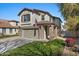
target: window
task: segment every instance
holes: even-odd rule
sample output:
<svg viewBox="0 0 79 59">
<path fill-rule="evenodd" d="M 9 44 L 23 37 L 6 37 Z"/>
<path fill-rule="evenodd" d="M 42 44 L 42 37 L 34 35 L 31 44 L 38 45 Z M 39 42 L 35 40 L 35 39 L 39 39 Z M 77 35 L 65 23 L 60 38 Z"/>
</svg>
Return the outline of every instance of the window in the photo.
<svg viewBox="0 0 79 59">
<path fill-rule="evenodd" d="M 28 15 L 24 15 L 24 22 L 26 22 L 30 21 L 30 14 L 26 14 Z"/>
<path fill-rule="evenodd" d="M 16 26 L 18 26 L 18 23 L 16 23 Z"/>
<path fill-rule="evenodd" d="M 15 31 L 16 33 L 16 28 Z"/>
<path fill-rule="evenodd" d="M 44 20 L 44 15 L 42 15 L 42 20 Z"/>
<path fill-rule="evenodd" d="M 3 34 L 7 33 L 6 32 L 6 28 L 3 28 L 2 31 Z"/>
<path fill-rule="evenodd" d="M 50 16 L 50 20 L 51 22 L 51 18 Z"/>
<path fill-rule="evenodd" d="M 10 27 L 10 33 L 12 33 L 12 29 Z"/>
</svg>

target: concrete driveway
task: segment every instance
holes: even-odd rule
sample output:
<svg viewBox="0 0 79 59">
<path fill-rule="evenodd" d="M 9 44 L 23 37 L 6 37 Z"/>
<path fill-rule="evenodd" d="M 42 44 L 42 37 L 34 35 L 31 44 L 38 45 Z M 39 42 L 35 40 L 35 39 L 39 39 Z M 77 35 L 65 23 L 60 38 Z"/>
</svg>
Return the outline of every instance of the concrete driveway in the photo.
<svg viewBox="0 0 79 59">
<path fill-rule="evenodd" d="M 13 36 L 15 37 L 10 37 L 4 38 L 0 38 L 0 42 L 2 42 L 10 40 L 14 40 L 20 38 L 20 36 Z"/>
<path fill-rule="evenodd" d="M 16 37 L 12 37 L 1 39 L 0 40 L 0 53 L 3 53 L 7 51 L 8 50 L 16 48 L 25 44 L 35 41 L 46 41 L 47 42 L 49 40 L 45 39 L 39 39 L 27 38 L 22 38 L 19 36 L 14 36 Z"/>
<path fill-rule="evenodd" d="M 20 38 L 19 36 L 15 37 L 8 38 L 2 39 L 0 39 L 0 53 L 3 53 L 7 51 L 8 50 L 16 48 L 25 44 L 28 43 L 32 42 L 34 40 Z"/>
</svg>

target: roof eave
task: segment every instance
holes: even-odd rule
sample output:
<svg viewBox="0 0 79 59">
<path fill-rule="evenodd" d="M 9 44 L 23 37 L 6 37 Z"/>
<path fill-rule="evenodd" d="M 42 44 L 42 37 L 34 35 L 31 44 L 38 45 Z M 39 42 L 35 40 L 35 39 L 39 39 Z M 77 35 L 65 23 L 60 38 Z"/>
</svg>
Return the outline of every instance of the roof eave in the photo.
<svg viewBox="0 0 79 59">
<path fill-rule="evenodd" d="M 20 16 L 20 15 L 23 11 L 27 10 L 32 12 L 34 10 L 31 9 L 26 8 L 22 9 L 19 13 L 18 16 Z"/>
</svg>

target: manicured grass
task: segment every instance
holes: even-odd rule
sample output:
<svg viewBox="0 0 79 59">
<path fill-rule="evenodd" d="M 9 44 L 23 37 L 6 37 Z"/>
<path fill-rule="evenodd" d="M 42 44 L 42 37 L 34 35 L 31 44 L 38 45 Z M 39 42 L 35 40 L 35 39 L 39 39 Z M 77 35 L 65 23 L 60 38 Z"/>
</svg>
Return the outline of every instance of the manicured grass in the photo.
<svg viewBox="0 0 79 59">
<path fill-rule="evenodd" d="M 13 35 L 8 35 L 0 36 L 0 39 L 5 38 L 17 36 L 20 36 L 17 34 Z"/>
<path fill-rule="evenodd" d="M 0 55 L 7 56 L 57 56 L 62 55 L 64 46 L 65 45 L 64 41 L 56 39 L 57 40 L 46 42 L 37 42 L 39 41 L 35 42 L 29 43 L 25 45 L 12 50 L 10 50 Z M 55 43 L 56 43 L 56 44 L 55 45 Z"/>
</svg>

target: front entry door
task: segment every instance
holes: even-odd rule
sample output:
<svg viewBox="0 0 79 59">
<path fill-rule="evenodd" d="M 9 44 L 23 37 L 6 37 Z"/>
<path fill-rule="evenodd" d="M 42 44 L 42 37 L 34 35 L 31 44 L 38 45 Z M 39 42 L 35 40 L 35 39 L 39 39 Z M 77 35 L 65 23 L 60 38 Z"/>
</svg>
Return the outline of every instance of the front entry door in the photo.
<svg viewBox="0 0 79 59">
<path fill-rule="evenodd" d="M 49 29 L 46 25 L 45 27 L 45 31 L 46 39 L 48 39 L 49 33 Z"/>
</svg>

